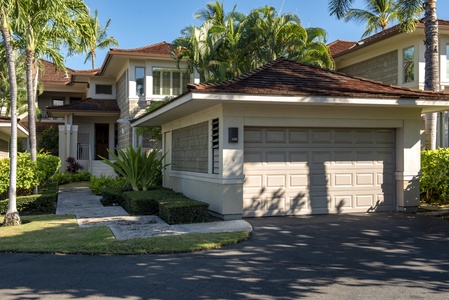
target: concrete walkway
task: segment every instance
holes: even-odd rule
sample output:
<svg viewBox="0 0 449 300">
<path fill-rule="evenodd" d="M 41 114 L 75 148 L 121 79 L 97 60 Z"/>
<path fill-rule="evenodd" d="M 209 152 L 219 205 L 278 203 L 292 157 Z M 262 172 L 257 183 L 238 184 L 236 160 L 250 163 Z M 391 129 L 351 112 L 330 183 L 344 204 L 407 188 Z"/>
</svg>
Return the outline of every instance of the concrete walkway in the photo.
<svg viewBox="0 0 449 300">
<path fill-rule="evenodd" d="M 56 214 L 72 214 L 76 216 L 78 223 L 80 227 L 103 226 L 108 226 L 117 240 L 123 240 L 135 238 L 145 238 L 159 236 L 176 235 L 194 233 L 211 233 L 222 232 L 245 231 L 251 232 L 252 228 L 251 224 L 244 220 L 225 221 L 175 225 L 169 225 L 157 216 L 131 216 L 120 206 L 103 206 L 99 200 L 101 197 L 94 195 L 90 189 L 85 187 L 78 187 L 74 188 L 62 188 L 59 190 Z"/>
</svg>

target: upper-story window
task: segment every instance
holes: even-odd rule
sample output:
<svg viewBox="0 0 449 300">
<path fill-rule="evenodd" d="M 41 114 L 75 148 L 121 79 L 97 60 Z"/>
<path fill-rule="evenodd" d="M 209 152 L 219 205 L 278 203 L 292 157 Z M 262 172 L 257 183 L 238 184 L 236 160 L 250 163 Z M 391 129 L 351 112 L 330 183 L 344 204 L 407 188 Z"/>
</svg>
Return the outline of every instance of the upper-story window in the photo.
<svg viewBox="0 0 449 300">
<path fill-rule="evenodd" d="M 153 94 L 157 95 L 176 96 L 182 94 L 186 89 L 187 85 L 190 81 L 190 76 L 184 71 L 176 69 L 153 68 Z"/>
<path fill-rule="evenodd" d="M 96 84 L 95 87 L 95 93 L 98 94 L 103 94 L 112 95 L 112 85 L 102 84 Z"/>
<path fill-rule="evenodd" d="M 143 67 L 135 67 L 135 71 L 136 87 L 136 92 L 137 96 L 145 96 L 145 68 Z"/>
<path fill-rule="evenodd" d="M 404 83 L 413 82 L 414 80 L 414 48 L 413 46 L 403 50 L 403 79 Z"/>
<path fill-rule="evenodd" d="M 64 105 L 64 98 L 53 98 L 52 101 L 52 106 L 60 106 Z"/>
</svg>

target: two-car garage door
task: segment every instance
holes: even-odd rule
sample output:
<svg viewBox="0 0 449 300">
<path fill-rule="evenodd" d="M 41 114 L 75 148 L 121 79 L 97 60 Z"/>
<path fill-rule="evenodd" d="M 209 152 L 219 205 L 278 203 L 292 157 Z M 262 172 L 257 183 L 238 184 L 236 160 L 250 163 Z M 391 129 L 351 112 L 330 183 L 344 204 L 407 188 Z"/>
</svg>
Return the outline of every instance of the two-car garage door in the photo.
<svg viewBox="0 0 449 300">
<path fill-rule="evenodd" d="M 243 194 L 243 202 L 244 216 L 256 216 L 314 214 L 346 212 L 363 212 L 373 210 L 393 210 L 395 206 L 395 133 L 394 129 L 277 128 L 246 127 L 244 135 L 244 166 L 245 180 Z"/>
</svg>

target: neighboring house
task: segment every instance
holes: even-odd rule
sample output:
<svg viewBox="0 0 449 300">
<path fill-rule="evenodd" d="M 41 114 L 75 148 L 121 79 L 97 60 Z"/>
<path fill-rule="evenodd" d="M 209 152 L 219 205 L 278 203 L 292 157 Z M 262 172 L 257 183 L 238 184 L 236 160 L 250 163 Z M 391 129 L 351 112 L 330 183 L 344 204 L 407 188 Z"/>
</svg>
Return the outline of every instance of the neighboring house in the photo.
<svg viewBox="0 0 449 300">
<path fill-rule="evenodd" d="M 394 26 L 379 33 L 358 42 L 336 40 L 328 45 L 335 62 L 337 71 L 352 75 L 379 81 L 388 84 L 397 85 L 414 89 L 424 90 L 425 68 L 425 41 L 424 24 L 422 20 L 417 23 L 417 29 L 411 33 L 400 32 L 399 26 Z M 440 86 L 440 91 L 449 93 L 449 20 L 439 20 Z M 438 136 L 437 145 L 443 147 L 449 147 L 448 128 L 448 113 L 440 113 L 439 118 Z"/>
<path fill-rule="evenodd" d="M 419 204 L 420 142 L 421 114 L 447 110 L 449 106 L 449 94 L 406 89 L 309 66 L 283 59 L 279 59 L 234 80 L 221 83 L 190 85 L 189 91 L 154 111 L 143 115 L 132 121 L 132 126 L 162 126 L 163 152 L 167 153 L 166 162 L 170 164 L 164 171 L 163 185 L 198 200 L 209 202 L 211 211 L 225 219 L 236 219 L 245 216 L 266 216 L 397 210 L 414 210 Z"/>
<path fill-rule="evenodd" d="M 10 135 L 11 137 L 11 118 L 9 117 L 0 116 L 0 159 L 9 157 Z M 18 138 L 21 139 L 26 138 L 28 135 L 28 131 L 22 125 L 18 124 L 17 129 L 18 134 Z"/>
<path fill-rule="evenodd" d="M 60 141 L 59 155 L 63 162 L 62 169 L 65 169 L 64 161 L 68 157 L 75 157 L 87 170 L 95 175 L 113 173 L 112 169 L 100 161 L 100 156 L 111 158 L 106 149 L 124 148 L 132 144 L 141 144 L 143 148 L 148 149 L 152 147 L 148 139 L 143 140 L 132 131 L 130 125 L 130 120 L 144 112 L 146 107 L 153 101 L 160 101 L 166 97 L 175 96 L 183 93 L 188 83 L 197 82 L 197 76 L 187 75 L 185 64 L 181 63 L 178 70 L 176 62 L 171 56 L 172 46 L 165 42 L 134 49 L 110 49 L 100 69 L 81 71 L 68 69 L 66 74 L 62 72 L 55 72 L 47 61 L 46 72 L 41 76 L 45 92 L 39 96 L 38 102 L 47 123 L 60 122 L 64 123 L 59 127 Z"/>
</svg>

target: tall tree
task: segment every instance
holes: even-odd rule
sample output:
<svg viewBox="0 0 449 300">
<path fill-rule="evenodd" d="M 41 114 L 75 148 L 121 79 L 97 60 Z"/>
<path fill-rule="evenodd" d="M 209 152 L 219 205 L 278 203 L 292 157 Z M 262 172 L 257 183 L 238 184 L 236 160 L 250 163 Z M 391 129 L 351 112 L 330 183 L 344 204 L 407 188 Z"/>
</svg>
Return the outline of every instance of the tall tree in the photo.
<svg viewBox="0 0 449 300">
<path fill-rule="evenodd" d="M 325 31 L 319 28 L 303 28 L 298 16 L 294 14 L 277 14 L 273 7 L 267 6 L 252 10 L 248 16 L 236 11 L 235 7 L 230 13 L 225 13 L 222 4 L 217 2 L 208 4 L 206 10 L 198 12 L 197 16 L 206 21 L 199 27 L 193 26 L 184 31 L 182 37 L 173 42 L 177 47 L 177 61 L 186 60 L 190 70 L 195 70 L 199 73 L 201 81 L 221 81 L 233 78 L 257 68 L 270 61 L 281 57 L 285 57 L 306 63 L 329 68 L 333 68 L 333 60 L 325 44 L 326 36 Z"/>
<path fill-rule="evenodd" d="M 399 18 L 399 12 L 396 6 L 396 2 L 393 0 L 364 0 L 366 9 L 359 9 L 355 8 L 348 10 L 344 17 L 344 21 L 354 21 L 360 23 L 366 23 L 366 31 L 363 33 L 362 38 L 366 37 L 373 33 L 386 29 L 390 23 L 397 21 Z"/>
<path fill-rule="evenodd" d="M 425 90 L 438 91 L 440 87 L 439 78 L 439 48 L 438 23 L 436 5 L 437 0 L 397 0 L 397 6 L 402 30 L 407 31 L 414 31 L 416 27 L 416 17 L 424 6 L 425 15 L 424 13 L 425 33 L 425 83 L 424 81 Z M 437 115 L 434 113 L 426 116 L 426 149 L 436 149 L 436 123 Z M 350 8 L 355 0 L 329 0 L 328 5 L 330 13 L 338 18 L 343 18 Z"/>
<path fill-rule="evenodd" d="M 17 177 L 17 107 L 17 85 L 15 69 L 15 60 L 11 36 L 12 31 L 11 20 L 13 15 L 17 16 L 16 4 L 15 1 L 9 1 L 5 0 L 0 3 L 0 30 L 5 48 L 5 52 L 9 77 L 10 99 L 11 130 L 10 147 L 10 173 L 8 197 L 8 208 L 5 216 L 3 226 L 15 226 L 20 225 L 20 217 L 17 208 L 16 199 Z"/>
<path fill-rule="evenodd" d="M 20 49 L 25 53 L 27 86 L 28 110 L 28 122 L 30 149 L 30 155 L 32 162 L 37 160 L 36 117 L 36 102 L 39 67 L 38 66 L 39 58 L 43 56 L 49 56 L 57 66 L 64 68 L 64 59 L 59 52 L 60 45 L 66 45 L 70 46 L 75 44 L 74 34 L 78 32 L 77 21 L 80 15 L 88 15 L 88 9 L 82 0 L 21 0 L 18 5 L 22 17 L 14 19 L 16 29 L 15 36 L 17 38 Z"/>
<path fill-rule="evenodd" d="M 88 15 L 82 20 L 84 31 L 88 34 L 81 34 L 79 44 L 86 45 L 88 49 L 86 58 L 84 64 L 90 59 L 92 64 L 92 69 L 95 69 L 96 49 L 104 49 L 109 47 L 113 45 L 118 46 L 119 45 L 117 41 L 114 37 L 108 37 L 107 30 L 110 24 L 111 20 L 109 18 L 104 26 L 100 25 L 98 17 L 98 12 L 96 9 L 93 16 Z"/>
</svg>

